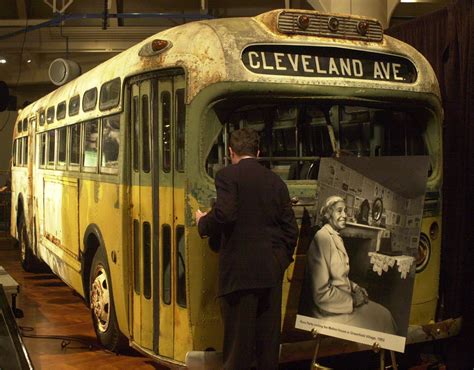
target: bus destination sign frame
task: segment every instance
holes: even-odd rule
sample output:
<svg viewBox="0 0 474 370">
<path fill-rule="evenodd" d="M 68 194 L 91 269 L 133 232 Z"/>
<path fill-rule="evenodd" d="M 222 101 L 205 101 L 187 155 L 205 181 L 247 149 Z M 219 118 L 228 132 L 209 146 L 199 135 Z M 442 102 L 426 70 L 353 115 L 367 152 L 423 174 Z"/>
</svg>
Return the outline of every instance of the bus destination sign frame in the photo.
<svg viewBox="0 0 474 370">
<path fill-rule="evenodd" d="M 247 47 L 243 50 L 241 59 L 245 67 L 250 71 L 257 74 L 308 77 L 345 78 L 402 83 L 414 83 L 417 79 L 417 71 L 415 66 L 409 59 L 395 55 L 344 48 L 315 46 L 254 44 Z"/>
</svg>

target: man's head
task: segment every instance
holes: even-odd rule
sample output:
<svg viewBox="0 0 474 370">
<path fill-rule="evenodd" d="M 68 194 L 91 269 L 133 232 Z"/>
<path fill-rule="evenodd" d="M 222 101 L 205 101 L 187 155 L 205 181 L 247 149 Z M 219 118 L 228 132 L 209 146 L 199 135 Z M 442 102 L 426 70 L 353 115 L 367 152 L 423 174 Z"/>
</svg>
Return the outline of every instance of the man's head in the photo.
<svg viewBox="0 0 474 370">
<path fill-rule="evenodd" d="M 257 157 L 259 153 L 259 137 L 258 133 L 254 130 L 250 128 L 242 128 L 231 133 L 229 144 L 229 150 L 231 158 L 233 164 L 237 163 L 244 156 L 248 156 Z"/>
</svg>

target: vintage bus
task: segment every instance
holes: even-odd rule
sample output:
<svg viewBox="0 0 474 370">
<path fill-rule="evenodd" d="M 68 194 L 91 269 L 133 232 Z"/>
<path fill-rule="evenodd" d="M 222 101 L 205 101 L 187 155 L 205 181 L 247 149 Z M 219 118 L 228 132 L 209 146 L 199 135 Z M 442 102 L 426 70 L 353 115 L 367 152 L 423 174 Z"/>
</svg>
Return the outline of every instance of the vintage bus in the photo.
<svg viewBox="0 0 474 370">
<path fill-rule="evenodd" d="M 410 318 L 411 328 L 409 342 L 426 339 L 426 328 L 439 337 L 447 335 L 441 323 L 436 323 L 440 262 L 442 156 L 441 125 L 443 117 L 437 80 L 429 63 L 413 48 L 384 34 L 380 22 L 355 16 L 323 14 L 312 10 L 274 10 L 252 18 L 218 19 L 193 22 L 160 32 L 109 60 L 20 110 L 13 137 L 11 234 L 19 240 L 21 263 L 25 269 L 34 269 L 40 260 L 83 297 L 90 307 L 98 339 L 107 349 L 118 350 L 126 343 L 160 362 L 178 365 L 218 361 L 223 332 L 216 297 L 218 257 L 198 235 L 193 212 L 210 207 L 215 196 L 214 173 L 227 164 L 227 135 L 236 128 L 250 126 L 261 134 L 261 161 L 286 180 L 298 220 L 312 223 L 318 190 L 317 169 L 320 158 L 343 155 L 372 156 L 430 155 L 430 168 L 417 256 L 417 270 Z M 304 248 L 297 247 L 294 263 L 288 268 L 284 281 L 281 362 L 311 357 L 314 346 L 311 336 L 294 328 L 303 273 Z M 357 350 L 358 346 L 338 345 L 329 338 L 320 347 L 326 355 Z"/>
</svg>

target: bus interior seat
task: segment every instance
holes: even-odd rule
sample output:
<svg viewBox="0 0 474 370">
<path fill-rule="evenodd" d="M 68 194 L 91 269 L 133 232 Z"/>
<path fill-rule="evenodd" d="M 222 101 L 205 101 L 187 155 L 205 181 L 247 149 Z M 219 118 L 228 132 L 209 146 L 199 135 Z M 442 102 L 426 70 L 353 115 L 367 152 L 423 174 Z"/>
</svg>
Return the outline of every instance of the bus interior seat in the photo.
<svg viewBox="0 0 474 370">
<path fill-rule="evenodd" d="M 318 176 L 320 160 L 309 162 L 311 161 L 304 161 L 302 164 L 299 160 L 290 165 L 288 176 L 288 180 L 298 180 L 311 179 L 315 180 Z"/>
</svg>

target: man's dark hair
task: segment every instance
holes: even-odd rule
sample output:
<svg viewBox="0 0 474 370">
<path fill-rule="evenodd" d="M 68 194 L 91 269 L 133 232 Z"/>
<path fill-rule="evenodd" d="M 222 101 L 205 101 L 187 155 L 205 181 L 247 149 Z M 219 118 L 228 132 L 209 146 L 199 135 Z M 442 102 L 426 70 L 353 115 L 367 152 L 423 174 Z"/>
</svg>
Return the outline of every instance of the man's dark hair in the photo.
<svg viewBox="0 0 474 370">
<path fill-rule="evenodd" d="M 248 155 L 252 156 L 256 156 L 259 148 L 259 137 L 258 133 L 254 129 L 248 128 L 243 128 L 232 132 L 230 138 L 229 145 L 234 152 L 239 156 Z"/>
</svg>

